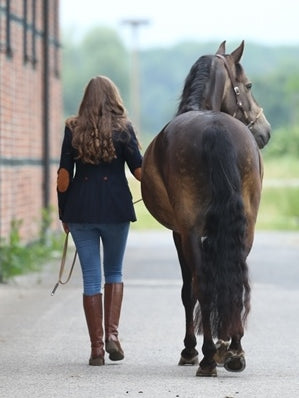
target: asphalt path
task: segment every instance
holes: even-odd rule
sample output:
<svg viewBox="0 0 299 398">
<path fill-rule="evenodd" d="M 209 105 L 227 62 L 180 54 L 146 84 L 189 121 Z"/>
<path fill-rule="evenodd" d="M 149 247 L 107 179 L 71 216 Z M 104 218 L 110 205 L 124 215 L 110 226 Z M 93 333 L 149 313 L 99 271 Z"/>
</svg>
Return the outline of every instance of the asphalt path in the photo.
<svg viewBox="0 0 299 398">
<path fill-rule="evenodd" d="M 246 353 L 247 368 L 241 373 L 229 373 L 219 367 L 217 378 L 203 378 L 195 377 L 197 367 L 191 366 L 183 367 L 177 366 L 184 336 L 184 313 L 180 298 L 181 280 L 179 267 L 170 231 L 149 232 L 131 232 L 125 259 L 125 290 L 120 329 L 120 337 L 125 353 L 125 360 L 114 364 L 106 358 L 106 365 L 101 367 L 88 367 L 89 344 L 82 306 L 81 270 L 77 264 L 72 278 L 68 285 L 59 288 L 52 298 L 50 294 L 58 275 L 58 261 L 49 264 L 39 273 L 18 278 L 6 285 L 0 285 L 0 397 L 43 397 L 47 398 L 58 397 L 111 398 L 115 397 L 210 398 L 294 398 L 299 396 L 299 346 L 298 342 L 299 318 L 299 233 L 257 233 L 253 249 L 248 259 L 252 284 L 252 308 L 243 342 Z M 199 351 L 202 343 L 200 335 L 198 341 Z"/>
</svg>

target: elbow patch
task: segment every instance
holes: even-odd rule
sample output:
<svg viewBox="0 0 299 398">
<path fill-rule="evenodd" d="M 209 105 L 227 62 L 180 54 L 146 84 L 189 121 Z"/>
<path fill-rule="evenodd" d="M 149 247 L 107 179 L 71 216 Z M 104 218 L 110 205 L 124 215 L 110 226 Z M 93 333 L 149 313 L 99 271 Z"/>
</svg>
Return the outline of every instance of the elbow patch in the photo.
<svg viewBox="0 0 299 398">
<path fill-rule="evenodd" d="M 57 180 L 57 190 L 60 192 L 64 192 L 68 189 L 70 182 L 69 173 L 66 169 L 62 168 L 61 167 L 58 171 Z"/>
</svg>

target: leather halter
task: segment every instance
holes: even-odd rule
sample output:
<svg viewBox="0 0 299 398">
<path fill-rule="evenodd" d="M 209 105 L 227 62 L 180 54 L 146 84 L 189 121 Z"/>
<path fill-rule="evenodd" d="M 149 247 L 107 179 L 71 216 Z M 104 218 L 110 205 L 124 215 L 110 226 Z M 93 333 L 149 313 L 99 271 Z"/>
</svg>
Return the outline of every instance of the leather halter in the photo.
<svg viewBox="0 0 299 398">
<path fill-rule="evenodd" d="M 235 80 L 232 74 L 226 59 L 223 55 L 219 54 L 216 54 L 216 57 L 220 58 L 223 62 L 229 77 L 233 90 L 235 96 L 236 102 L 238 108 L 243 114 L 247 123 L 248 123 L 247 126 L 250 130 L 251 129 L 257 120 L 262 114 L 263 112 L 263 108 L 260 108 L 260 109 L 256 116 L 253 120 L 250 120 L 250 119 L 247 112 L 244 108 L 239 96 L 240 96 L 240 90 L 237 84 L 234 84 Z M 237 111 L 235 111 L 233 115 L 231 116 L 236 117 L 236 115 Z"/>
</svg>

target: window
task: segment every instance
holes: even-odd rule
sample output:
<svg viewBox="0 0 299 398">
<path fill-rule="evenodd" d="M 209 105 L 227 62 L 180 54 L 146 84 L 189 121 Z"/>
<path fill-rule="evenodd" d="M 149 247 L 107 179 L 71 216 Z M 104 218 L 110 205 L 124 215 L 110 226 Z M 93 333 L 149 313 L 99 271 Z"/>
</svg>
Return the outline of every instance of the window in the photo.
<svg viewBox="0 0 299 398">
<path fill-rule="evenodd" d="M 23 25 L 23 55 L 24 63 L 30 62 L 34 68 L 37 62 L 36 51 L 36 39 L 39 34 L 36 28 L 36 0 L 23 0 L 23 21 L 22 19 Z"/>
<path fill-rule="evenodd" d="M 59 77 L 59 46 L 60 48 L 59 39 L 59 25 L 58 4 L 58 0 L 53 0 L 52 5 L 53 3 L 53 25 L 54 23 L 53 30 L 53 36 L 54 36 L 53 40 L 54 50 L 54 72 L 56 77 Z"/>
<path fill-rule="evenodd" d="M 8 57 L 12 57 L 13 54 L 11 44 L 11 23 L 12 19 L 11 12 L 11 7 L 10 0 L 6 0 L 5 2 L 1 0 L 0 7 L 0 50 L 1 52 L 5 52 Z"/>
<path fill-rule="evenodd" d="M 28 54 L 28 29 L 27 25 L 28 23 L 28 2 L 27 0 L 23 0 L 23 49 L 24 63 L 27 63 L 30 59 L 29 55 Z"/>
</svg>

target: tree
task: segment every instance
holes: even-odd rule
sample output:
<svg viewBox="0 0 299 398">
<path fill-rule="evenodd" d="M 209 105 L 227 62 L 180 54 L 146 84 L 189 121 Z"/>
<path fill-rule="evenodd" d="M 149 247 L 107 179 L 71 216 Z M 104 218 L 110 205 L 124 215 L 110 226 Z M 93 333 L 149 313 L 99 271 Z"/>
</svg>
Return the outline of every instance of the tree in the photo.
<svg viewBox="0 0 299 398">
<path fill-rule="evenodd" d="M 85 86 L 92 77 L 98 75 L 104 75 L 110 78 L 118 87 L 125 102 L 128 103 L 129 93 L 129 55 L 117 33 L 112 29 L 104 27 L 96 27 L 89 31 L 80 42 L 76 42 L 71 38 L 64 38 L 63 65 L 63 88 L 64 114 L 67 116 L 76 113 L 84 90 Z"/>
</svg>

